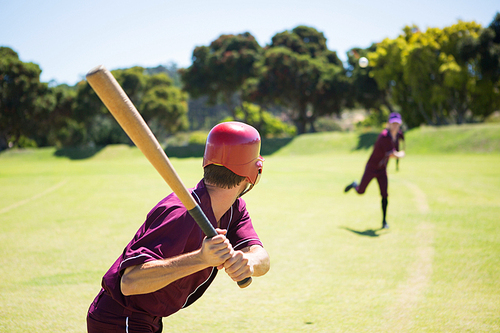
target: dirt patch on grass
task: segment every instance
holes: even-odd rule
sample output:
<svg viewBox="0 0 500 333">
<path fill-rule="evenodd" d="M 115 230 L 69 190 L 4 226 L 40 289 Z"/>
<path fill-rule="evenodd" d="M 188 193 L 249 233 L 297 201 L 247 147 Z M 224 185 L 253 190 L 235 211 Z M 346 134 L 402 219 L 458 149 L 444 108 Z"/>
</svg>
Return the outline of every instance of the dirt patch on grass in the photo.
<svg viewBox="0 0 500 333">
<path fill-rule="evenodd" d="M 415 240 L 417 245 L 415 249 L 414 262 L 408 268 L 408 276 L 407 280 L 401 282 L 396 291 L 396 298 L 392 304 L 387 310 L 384 320 L 383 332 L 407 332 L 412 331 L 413 325 L 414 313 L 423 299 L 432 274 L 434 253 L 434 225 L 426 220 L 426 215 L 429 211 L 429 207 L 425 193 L 415 184 L 408 182 L 404 182 L 412 191 L 417 209 L 422 215 L 422 221 L 416 228 Z"/>
</svg>

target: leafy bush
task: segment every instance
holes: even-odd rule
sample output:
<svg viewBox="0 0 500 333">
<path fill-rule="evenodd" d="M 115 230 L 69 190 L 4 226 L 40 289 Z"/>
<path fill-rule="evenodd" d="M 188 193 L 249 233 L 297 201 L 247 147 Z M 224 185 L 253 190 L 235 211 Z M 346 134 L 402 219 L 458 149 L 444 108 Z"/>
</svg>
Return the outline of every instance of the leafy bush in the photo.
<svg viewBox="0 0 500 333">
<path fill-rule="evenodd" d="M 72 147 L 79 146 L 84 144 L 87 136 L 87 132 L 84 124 L 78 122 L 68 117 L 65 121 L 66 125 L 62 127 L 57 131 L 50 134 L 49 138 L 54 142 L 57 147 Z"/>
<path fill-rule="evenodd" d="M 90 139 L 95 145 L 104 146 L 110 144 L 130 143 L 131 141 L 123 130 L 114 119 L 109 116 L 103 115 L 99 115 L 94 118 L 91 126 L 89 132 Z"/>
<path fill-rule="evenodd" d="M 12 147 L 21 148 L 36 148 L 37 146 L 37 145 L 35 141 L 23 135 L 21 135 L 17 141 L 17 143 Z"/>
<path fill-rule="evenodd" d="M 387 121 L 389 114 L 389 110 L 386 108 L 381 108 L 380 112 L 374 111 L 376 112 L 370 112 L 367 117 L 363 120 L 355 124 L 357 129 L 370 128 L 375 128 L 375 129 L 384 127 L 387 122 Z"/>
<path fill-rule="evenodd" d="M 340 126 L 339 122 L 334 119 L 330 117 L 319 117 L 315 122 L 315 127 L 316 131 L 321 132 L 323 132 L 342 131 L 342 127 Z"/>
<path fill-rule="evenodd" d="M 244 122 L 257 128 L 261 136 L 267 138 L 281 138 L 295 136 L 296 134 L 296 128 L 282 121 L 277 117 L 266 111 L 261 109 L 258 105 L 245 102 L 241 106 L 236 108 L 236 116 L 240 119 L 244 119 Z M 222 121 L 230 121 L 235 120 L 231 117 L 227 117 Z"/>
<path fill-rule="evenodd" d="M 189 144 L 201 145 L 205 145 L 206 139 L 208 135 L 208 133 L 204 131 L 195 131 L 190 134 L 188 141 Z"/>
</svg>

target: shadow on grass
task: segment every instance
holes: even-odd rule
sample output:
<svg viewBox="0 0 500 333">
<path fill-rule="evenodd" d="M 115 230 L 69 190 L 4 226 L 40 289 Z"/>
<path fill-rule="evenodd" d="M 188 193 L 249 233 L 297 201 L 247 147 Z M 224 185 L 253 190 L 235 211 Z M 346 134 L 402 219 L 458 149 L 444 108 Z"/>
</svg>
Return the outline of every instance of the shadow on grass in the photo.
<svg viewBox="0 0 500 333">
<path fill-rule="evenodd" d="M 342 229 L 349 231 L 353 233 L 361 236 L 374 237 L 378 237 L 385 233 L 381 233 L 379 234 L 376 232 L 380 232 L 384 230 L 385 229 L 379 228 L 381 229 L 368 229 L 364 231 L 360 231 L 356 230 L 346 227 L 339 227 Z"/>
<path fill-rule="evenodd" d="M 189 145 L 177 146 L 168 146 L 165 150 L 166 156 L 173 158 L 178 158 L 203 157 L 205 145 L 203 144 L 187 144 Z M 65 157 L 74 160 L 86 159 L 92 157 L 102 150 L 106 146 L 99 146 L 97 147 L 92 147 L 80 148 L 76 147 L 66 148 L 62 148 L 55 151 L 54 155 L 60 157 Z M 294 138 L 274 138 L 272 139 L 262 139 L 261 156 L 270 155 L 274 153 L 291 142 Z"/>
<path fill-rule="evenodd" d="M 271 155 L 287 145 L 291 142 L 292 142 L 294 138 L 263 138 L 262 140 L 261 151 L 261 155 L 265 156 L 266 155 Z"/>
<path fill-rule="evenodd" d="M 358 150 L 367 149 L 371 148 L 375 143 L 379 134 L 379 133 L 373 132 L 371 132 L 367 133 L 359 134 L 357 146 L 353 149 Z"/>
<path fill-rule="evenodd" d="M 174 158 L 172 157 L 178 158 L 201 157 L 203 157 L 204 151 L 204 145 L 202 144 L 187 144 L 189 145 L 179 146 L 168 146 L 165 150 L 166 155 L 169 157 Z"/>
<path fill-rule="evenodd" d="M 55 151 L 54 155 L 60 157 L 66 157 L 70 159 L 75 160 L 86 159 L 92 157 L 104 148 L 104 146 L 98 146 L 98 147 L 76 148 L 62 148 Z"/>
<path fill-rule="evenodd" d="M 203 157 L 205 145 L 203 144 L 190 144 L 182 146 L 169 146 L 165 149 L 165 153 L 170 157 L 180 158 L 199 157 Z M 265 156 L 270 155 L 274 153 L 291 142 L 294 138 L 273 138 L 271 139 L 262 139 L 261 150 L 261 155 Z"/>
</svg>

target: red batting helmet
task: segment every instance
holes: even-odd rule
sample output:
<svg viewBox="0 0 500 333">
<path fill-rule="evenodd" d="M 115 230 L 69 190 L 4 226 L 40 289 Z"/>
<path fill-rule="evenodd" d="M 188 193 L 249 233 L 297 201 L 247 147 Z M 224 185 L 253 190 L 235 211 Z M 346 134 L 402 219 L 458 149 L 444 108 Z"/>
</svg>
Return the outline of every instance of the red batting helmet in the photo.
<svg viewBox="0 0 500 333">
<path fill-rule="evenodd" d="M 213 128 L 208 135 L 205 150 L 203 161 L 203 167 L 211 164 L 222 165 L 238 175 L 246 178 L 253 185 L 257 184 L 260 178 L 262 172 L 264 159 L 260 155 L 261 140 L 258 131 L 250 125 L 239 122 L 225 122 L 217 125 Z"/>
</svg>

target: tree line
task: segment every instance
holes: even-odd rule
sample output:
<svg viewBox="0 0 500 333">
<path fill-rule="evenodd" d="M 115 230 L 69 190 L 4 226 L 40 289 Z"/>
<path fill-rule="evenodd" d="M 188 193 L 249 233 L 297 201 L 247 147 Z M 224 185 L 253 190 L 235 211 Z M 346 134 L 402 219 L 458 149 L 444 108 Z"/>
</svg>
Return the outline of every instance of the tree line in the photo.
<svg viewBox="0 0 500 333">
<path fill-rule="evenodd" d="M 484 28 L 477 23 L 459 21 L 450 27 L 421 30 L 416 26 L 406 26 L 396 39 L 385 39 L 366 48 L 354 48 L 348 51 L 346 64 L 339 59 L 336 52 L 328 49 L 323 33 L 311 27 L 301 26 L 275 34 L 268 45 L 262 47 L 250 33 L 221 35 L 209 45 L 195 47 L 191 66 L 178 69 L 175 64 L 168 67 L 147 68 L 137 67 L 114 70 L 113 74 L 156 134 L 164 137 L 180 131 L 209 128 L 219 121 L 232 119 L 245 121 L 257 127 L 264 136 L 287 136 L 316 130 L 317 120 L 325 116 L 338 115 L 344 110 L 361 107 L 376 115 L 397 111 L 401 112 L 409 129 L 421 124 L 438 125 L 483 120 L 500 107 L 500 13 L 497 13 L 489 26 Z M 39 80 L 41 69 L 37 64 L 22 62 L 15 50 L 0 46 L 0 151 L 8 147 L 101 145 L 130 142 L 85 80 L 73 86 L 63 85 L 52 86 Z M 368 58 L 368 66 L 363 67 L 358 64 L 361 57 Z"/>
</svg>

